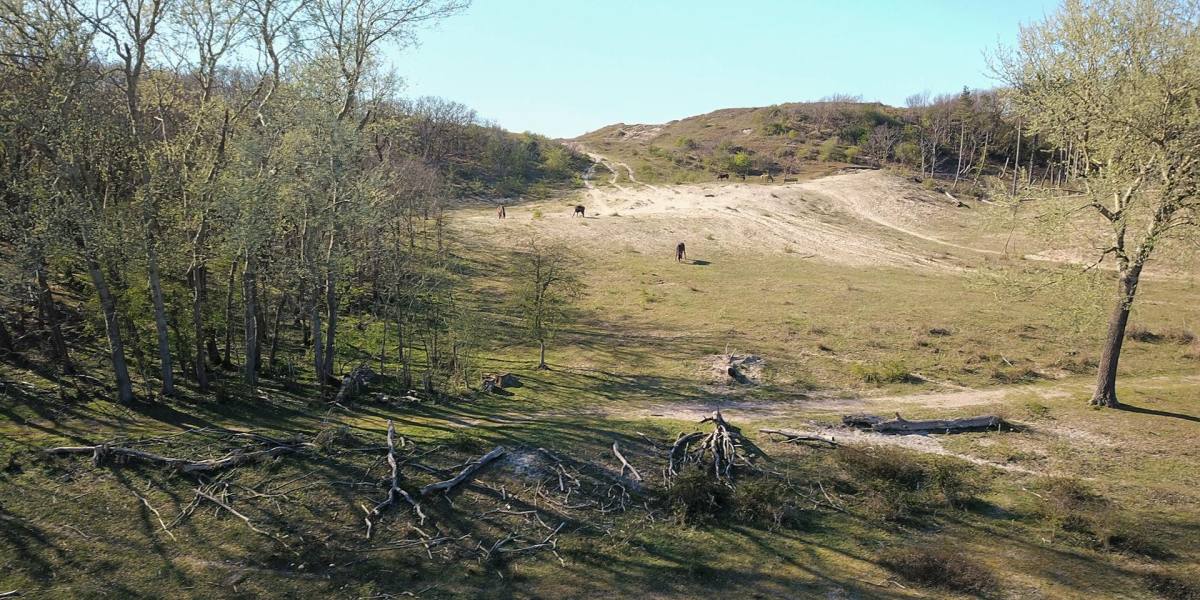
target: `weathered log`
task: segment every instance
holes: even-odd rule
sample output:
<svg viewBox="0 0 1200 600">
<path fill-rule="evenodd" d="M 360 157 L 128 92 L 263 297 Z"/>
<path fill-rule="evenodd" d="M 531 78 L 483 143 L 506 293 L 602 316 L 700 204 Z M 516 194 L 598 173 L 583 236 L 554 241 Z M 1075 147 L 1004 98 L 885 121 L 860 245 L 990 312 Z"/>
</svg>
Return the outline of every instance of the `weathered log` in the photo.
<svg viewBox="0 0 1200 600">
<path fill-rule="evenodd" d="M 491 462 L 505 453 L 505 449 L 501 446 L 497 446 L 493 450 L 467 466 L 456 476 L 452 479 L 431 484 L 424 486 L 421 490 L 421 495 L 426 496 L 439 491 L 448 492 L 458 485 L 472 478 L 478 471 Z"/>
<path fill-rule="evenodd" d="M 760 429 L 759 432 L 765 434 L 782 436 L 780 439 L 774 440 L 783 443 L 791 443 L 814 442 L 822 443 L 837 447 L 838 444 L 833 436 L 823 436 L 784 429 Z"/>
<path fill-rule="evenodd" d="M 850 427 L 861 428 L 870 428 L 876 424 L 885 420 L 883 417 L 872 415 L 856 414 L 854 415 L 844 415 L 842 418 L 843 425 Z"/>
<path fill-rule="evenodd" d="M 216 471 L 298 451 L 292 446 L 278 446 L 265 450 L 230 454 L 222 458 L 197 461 L 163 456 L 135 449 L 101 444 L 93 446 L 59 447 L 46 449 L 44 453 L 57 455 L 74 454 L 91 454 L 95 465 L 102 464 L 105 459 L 111 456 L 123 457 L 163 464 L 183 473 L 199 473 Z"/>
<path fill-rule="evenodd" d="M 642 478 L 636 469 L 628 462 L 619 449 L 618 442 L 614 441 L 612 446 L 612 450 L 615 456 L 620 461 L 622 466 L 620 476 L 624 476 L 626 469 L 630 471 L 634 479 L 638 481 L 642 481 Z"/>
<path fill-rule="evenodd" d="M 973 431 L 996 430 L 1001 430 L 1009 426 L 1000 417 L 993 415 L 987 415 L 954 419 L 942 419 L 910 421 L 902 418 L 897 412 L 895 419 L 885 420 L 881 417 L 868 415 L 845 416 L 842 421 L 848 425 L 868 428 L 875 432 L 888 434 L 917 433 L 956 433 Z"/>
</svg>

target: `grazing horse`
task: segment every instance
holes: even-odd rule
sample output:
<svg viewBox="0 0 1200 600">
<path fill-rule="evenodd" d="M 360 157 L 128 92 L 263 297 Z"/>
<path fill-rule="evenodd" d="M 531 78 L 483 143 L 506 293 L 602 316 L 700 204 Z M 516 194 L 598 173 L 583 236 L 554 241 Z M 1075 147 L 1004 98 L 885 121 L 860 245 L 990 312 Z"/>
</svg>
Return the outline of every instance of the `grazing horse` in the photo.
<svg viewBox="0 0 1200 600">
<path fill-rule="evenodd" d="M 718 180 L 728 180 L 729 178 L 729 174 L 727 173 L 720 173 L 716 176 Z"/>
<path fill-rule="evenodd" d="M 572 217 L 577 216 L 586 218 L 585 211 L 585 207 L 582 205 L 576 205 L 573 212 Z"/>
<path fill-rule="evenodd" d="M 498 219 L 506 219 L 506 214 L 505 205 L 501 204 L 497 210 L 497 215 Z"/>
<path fill-rule="evenodd" d="M 676 258 L 677 262 L 682 262 L 686 257 L 686 250 L 684 242 L 681 241 L 677 244 L 676 249 Z"/>
</svg>

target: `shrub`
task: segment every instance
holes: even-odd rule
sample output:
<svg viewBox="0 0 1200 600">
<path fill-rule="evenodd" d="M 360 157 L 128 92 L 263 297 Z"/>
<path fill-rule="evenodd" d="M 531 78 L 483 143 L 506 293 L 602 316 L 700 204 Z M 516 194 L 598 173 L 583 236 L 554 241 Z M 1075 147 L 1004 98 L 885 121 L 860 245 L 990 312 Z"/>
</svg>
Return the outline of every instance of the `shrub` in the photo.
<svg viewBox="0 0 1200 600">
<path fill-rule="evenodd" d="M 1050 419 L 1050 407 L 1047 406 L 1036 401 L 1029 401 L 1024 404 L 1024 408 L 1027 416 L 1031 419 L 1038 420 Z"/>
<path fill-rule="evenodd" d="M 542 219 L 544 215 L 543 216 L 543 212 L 539 209 L 534 209 L 532 213 L 532 218 L 535 219 Z"/>
<path fill-rule="evenodd" d="M 845 160 L 848 162 L 854 163 L 860 154 L 862 150 L 857 146 L 849 146 L 844 152 Z"/>
<path fill-rule="evenodd" d="M 930 335 L 942 337 L 949 336 L 953 333 L 951 329 L 942 327 L 933 327 L 927 330 Z"/>
<path fill-rule="evenodd" d="M 767 475 L 744 478 L 737 483 L 733 492 L 733 516 L 736 521 L 773 530 L 779 528 L 802 529 L 808 522 L 808 513 L 801 509 L 798 502 L 799 497 L 782 482 Z"/>
<path fill-rule="evenodd" d="M 818 156 L 819 160 L 828 162 L 833 161 L 842 161 L 845 157 L 844 153 L 838 145 L 838 140 L 835 138 L 829 138 L 820 144 L 818 151 Z"/>
<path fill-rule="evenodd" d="M 872 516 L 893 521 L 906 519 L 920 512 L 940 506 L 960 507 L 972 501 L 984 487 L 974 476 L 974 472 L 962 462 L 944 458 L 922 456 L 916 453 L 890 448 L 852 448 L 844 447 L 835 452 L 835 459 L 840 466 L 847 481 L 859 492 L 867 510 Z"/>
<path fill-rule="evenodd" d="M 1180 328 L 1176 328 L 1167 331 L 1163 336 L 1168 341 L 1181 345 L 1189 345 L 1195 343 L 1197 339 L 1196 335 L 1190 330 Z"/>
<path fill-rule="evenodd" d="M 903 363 L 898 361 L 886 361 L 878 364 L 856 364 L 852 366 L 851 371 L 857 377 L 867 383 L 875 384 L 898 383 L 907 382 L 912 380 L 911 374 Z"/>
<path fill-rule="evenodd" d="M 730 513 L 733 505 L 733 492 L 729 487 L 718 481 L 703 468 L 695 466 L 686 469 L 675 478 L 671 486 L 665 493 L 665 504 L 678 523 L 690 525 L 701 525 L 710 523 Z"/>
<path fill-rule="evenodd" d="M 1127 328 L 1126 333 L 1126 338 L 1136 341 L 1146 343 L 1158 343 L 1163 337 L 1142 326 L 1135 325 Z"/>
<path fill-rule="evenodd" d="M 995 590 L 998 585 L 996 577 L 984 566 L 962 554 L 945 548 L 941 543 L 932 543 L 928 545 L 889 549 L 879 553 L 879 562 L 885 567 L 908 581 L 924 586 L 940 588 L 977 595 L 987 594 Z"/>
<path fill-rule="evenodd" d="M 990 377 L 997 382 L 1007 384 L 1011 384 L 1032 381 L 1041 378 L 1041 374 L 1029 367 L 1011 366 L 995 368 Z"/>
<path fill-rule="evenodd" d="M 1161 569 L 1153 569 L 1143 575 L 1147 589 L 1163 598 L 1170 600 L 1200 600 L 1200 581 L 1193 577 L 1183 576 Z"/>
</svg>

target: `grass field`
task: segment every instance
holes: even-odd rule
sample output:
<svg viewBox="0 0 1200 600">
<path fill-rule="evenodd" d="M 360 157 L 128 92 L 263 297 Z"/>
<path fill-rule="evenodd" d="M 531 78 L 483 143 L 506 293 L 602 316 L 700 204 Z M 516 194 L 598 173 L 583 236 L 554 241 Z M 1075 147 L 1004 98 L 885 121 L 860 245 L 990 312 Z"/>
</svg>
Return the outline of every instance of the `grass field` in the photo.
<svg viewBox="0 0 1200 600">
<path fill-rule="evenodd" d="M 1121 364 L 1122 411 L 1086 408 L 1107 303 L 1075 288 L 1018 295 L 996 281 L 1044 279 L 1071 267 L 1022 257 L 1044 250 L 1023 238 L 1021 253 L 1001 254 L 1007 237 L 985 228 L 987 206 L 964 212 L 895 177 L 869 173 L 783 185 L 644 186 L 622 178 L 581 195 L 510 207 L 503 223 L 489 207 L 464 207 L 455 213 L 456 253 L 477 274 L 472 303 L 482 314 L 477 369 L 513 372 L 522 383 L 499 396 L 471 393 L 432 404 L 371 400 L 340 408 L 314 400 L 311 389 L 269 379 L 250 391 L 225 374 L 221 400 L 186 392 L 176 400 L 119 406 L 91 384 L 53 381 L 36 369 L 0 366 L 0 588 L 39 598 L 227 597 L 446 598 L 710 597 L 793 598 L 1195 598 L 1200 592 L 1200 435 L 1200 345 L 1188 336 L 1200 320 L 1194 276 L 1148 277 L 1132 321 L 1149 334 L 1129 342 Z M 506 307 L 505 256 L 530 236 L 571 242 L 587 287 L 572 323 L 549 344 L 549 371 L 534 370 L 536 351 Z M 684 479 L 668 491 L 662 483 L 668 448 L 678 433 L 709 428 L 695 422 L 717 408 L 771 457 L 732 492 Z M 296 454 L 199 478 L 144 464 L 41 455 L 44 447 L 114 442 L 174 456 L 216 458 L 233 449 L 262 446 L 249 432 L 302 444 Z M 401 438 L 402 487 L 411 491 L 447 476 L 498 444 L 507 456 L 449 497 L 422 498 L 426 521 L 401 503 L 381 517 L 366 540 L 363 510 L 387 496 L 384 436 L 390 420 Z M 889 437 L 834 428 L 842 414 L 862 412 L 918 418 L 994 413 L 1017 425 L 1016 431 Z M 714 356 L 733 353 L 763 358 L 757 385 L 734 385 L 713 370 Z M 844 443 L 834 450 L 776 443 L 757 431 L 767 426 L 831 434 Z M 374 346 L 379 325 L 347 326 L 346 351 Z M 611 449 L 614 440 L 644 480 L 624 476 Z M 599 216 L 572 220 L 567 207 L 579 201 Z M 672 260 L 677 238 L 688 241 L 688 262 Z M 403 396 L 389 377 L 376 389 Z M 197 487 L 226 505 L 196 496 Z"/>
</svg>

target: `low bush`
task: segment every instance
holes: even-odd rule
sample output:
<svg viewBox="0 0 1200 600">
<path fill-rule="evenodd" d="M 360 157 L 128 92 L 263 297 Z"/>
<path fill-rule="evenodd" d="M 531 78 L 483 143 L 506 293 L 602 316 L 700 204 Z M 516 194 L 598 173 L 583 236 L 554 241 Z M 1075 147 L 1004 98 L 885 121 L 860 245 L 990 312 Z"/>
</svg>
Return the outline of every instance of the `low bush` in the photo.
<svg viewBox="0 0 1200 600">
<path fill-rule="evenodd" d="M 852 374 L 867 383 L 876 384 L 897 383 L 908 382 L 912 380 L 912 375 L 904 364 L 898 361 L 887 361 L 876 364 L 856 364 L 851 367 Z"/>
<path fill-rule="evenodd" d="M 994 592 L 998 585 L 998 580 L 989 569 L 961 553 L 946 548 L 940 543 L 931 543 L 927 545 L 888 549 L 881 552 L 878 557 L 880 564 L 909 582 L 929 587 L 941 588 L 980 596 Z"/>
<path fill-rule="evenodd" d="M 681 524 L 692 525 L 706 525 L 727 516 L 733 508 L 733 490 L 713 477 L 706 470 L 699 467 L 691 467 L 686 469 L 675 478 L 671 486 L 664 494 L 664 502 L 676 521 Z"/>
<path fill-rule="evenodd" d="M 864 448 L 842 447 L 833 454 L 841 472 L 842 484 L 854 492 L 869 516 L 890 521 L 906 520 L 941 507 L 963 507 L 975 499 L 985 489 L 974 470 L 961 461 L 942 457 L 929 456 L 894 448 L 868 447 Z"/>
<path fill-rule="evenodd" d="M 1127 327 L 1125 337 L 1131 340 L 1146 343 L 1156 343 L 1162 340 L 1162 336 L 1142 326 L 1136 325 Z"/>
</svg>

